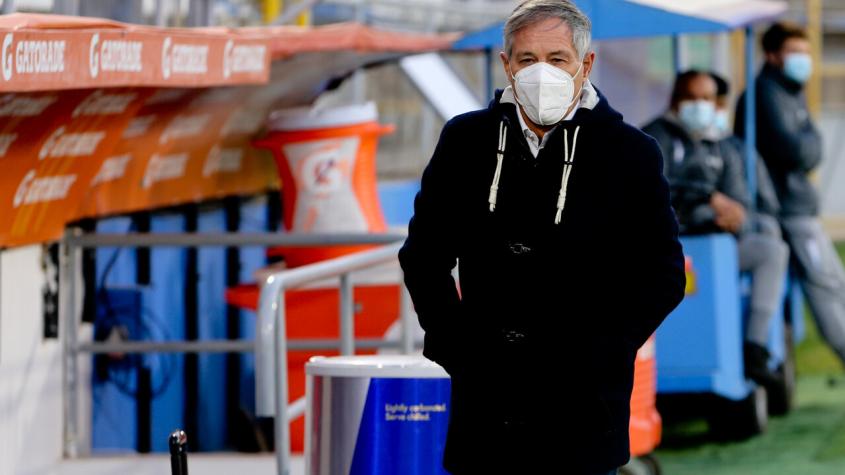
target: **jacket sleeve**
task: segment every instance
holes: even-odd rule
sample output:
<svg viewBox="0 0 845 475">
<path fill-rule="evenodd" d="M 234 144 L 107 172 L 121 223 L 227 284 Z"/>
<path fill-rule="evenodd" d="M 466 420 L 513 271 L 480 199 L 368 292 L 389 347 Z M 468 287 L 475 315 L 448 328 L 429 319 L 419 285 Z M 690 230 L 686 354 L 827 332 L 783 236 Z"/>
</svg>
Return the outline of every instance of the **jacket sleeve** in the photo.
<svg viewBox="0 0 845 475">
<path fill-rule="evenodd" d="M 670 191 L 671 203 L 674 208 L 681 225 L 686 233 L 712 232 L 715 228 L 715 213 L 710 204 L 710 197 L 717 189 L 718 177 L 713 176 L 713 171 L 704 166 L 702 160 L 688 160 L 685 164 L 675 167 L 675 172 L 668 177 Z"/>
<path fill-rule="evenodd" d="M 794 104 L 784 100 L 783 93 L 775 88 L 773 84 L 763 81 L 756 85 L 757 115 L 757 148 L 764 157 L 770 167 L 787 171 L 801 170 L 809 172 L 820 163 L 822 155 L 822 141 L 820 135 L 809 119 L 800 121 L 789 116 L 796 113 Z M 744 137 L 744 100 L 739 103 L 743 118 L 737 115 L 737 129 Z"/>
<path fill-rule="evenodd" d="M 702 166 L 702 160 L 685 160 L 680 164 L 672 164 L 670 160 L 675 153 L 676 141 L 666 130 L 658 119 L 643 128 L 644 132 L 653 137 L 662 153 L 662 172 L 669 182 L 671 203 L 685 232 L 693 233 L 704 232 L 712 232 L 715 228 L 715 214 L 709 203 L 710 197 L 716 190 L 718 177 L 712 176 L 709 170 Z"/>
<path fill-rule="evenodd" d="M 661 150 L 653 140 L 648 140 L 633 162 L 633 169 L 629 169 L 629 187 L 626 194 L 630 199 L 628 232 L 626 239 L 631 251 L 627 256 L 626 265 L 630 270 L 623 290 L 626 308 L 623 329 L 625 336 L 635 349 L 641 347 L 667 316 L 683 299 L 686 281 L 682 248 L 678 238 L 678 226 L 670 201 L 668 184 L 663 174 Z"/>
<path fill-rule="evenodd" d="M 738 202 L 747 210 L 750 208 L 751 200 L 747 184 L 745 173 L 745 168 L 742 156 L 738 154 L 735 148 L 731 147 L 729 143 L 723 140 L 717 143 L 717 149 L 723 159 L 724 167 L 721 186 L 720 187 L 722 192 L 729 197 Z"/>
<path fill-rule="evenodd" d="M 756 162 L 757 176 L 757 212 L 773 216 L 778 216 L 780 212 L 780 203 L 775 191 L 770 175 L 761 157 L 758 155 Z"/>
<path fill-rule="evenodd" d="M 457 262 L 453 209 L 455 155 L 450 138 L 450 123 L 446 123 L 432 157 L 422 174 L 421 187 L 414 200 L 414 215 L 410 221 L 407 238 L 399 253 L 399 261 L 404 274 L 404 279 L 425 335 L 423 355 L 447 368 L 450 356 L 457 349 L 449 344 L 449 337 L 458 314 L 460 300 L 455 281 L 451 273 Z"/>
</svg>

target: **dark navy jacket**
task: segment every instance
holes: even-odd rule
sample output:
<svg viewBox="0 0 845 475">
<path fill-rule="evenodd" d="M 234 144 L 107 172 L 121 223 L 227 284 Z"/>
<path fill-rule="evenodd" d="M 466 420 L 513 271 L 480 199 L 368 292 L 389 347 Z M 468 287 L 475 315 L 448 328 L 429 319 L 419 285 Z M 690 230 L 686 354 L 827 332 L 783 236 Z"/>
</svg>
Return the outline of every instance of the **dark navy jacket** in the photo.
<svg viewBox="0 0 845 475">
<path fill-rule="evenodd" d="M 580 108 L 572 120 L 560 123 L 536 158 L 531 155 L 512 104 L 499 104 L 500 90 L 487 109 L 456 116 L 445 125 L 430 163 L 425 169 L 407 239 L 399 257 L 425 336 L 424 355 L 445 367 L 452 377 L 452 403 L 444 466 L 455 473 L 501 473 L 513 453 L 523 474 L 528 462 L 546 473 L 591 473 L 623 465 L 629 458 L 628 423 L 635 353 L 683 297 L 685 282 L 683 257 L 659 149 L 654 140 L 624 122 L 603 96 L 593 110 Z M 575 152 L 562 221 L 554 224 L 563 171 L 565 135 Z M 507 138 L 495 211 L 491 212 L 488 198 L 496 167 L 500 128 L 507 126 Z M 460 293 L 450 272 L 459 263 Z M 576 127 L 580 127 L 577 142 L 573 144 Z"/>
</svg>

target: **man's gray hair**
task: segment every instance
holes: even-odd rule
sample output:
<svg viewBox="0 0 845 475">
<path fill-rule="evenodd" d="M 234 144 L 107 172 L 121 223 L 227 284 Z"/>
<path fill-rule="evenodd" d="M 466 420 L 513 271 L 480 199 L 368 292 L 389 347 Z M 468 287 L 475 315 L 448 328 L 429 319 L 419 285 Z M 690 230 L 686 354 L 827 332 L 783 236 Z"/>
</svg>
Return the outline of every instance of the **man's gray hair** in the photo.
<svg viewBox="0 0 845 475">
<path fill-rule="evenodd" d="M 551 18 L 559 19 L 571 28 L 573 45 L 580 59 L 584 58 L 590 48 L 591 42 L 591 23 L 588 17 L 583 14 L 570 0 L 526 0 L 516 7 L 507 20 L 504 27 L 504 41 L 505 51 L 508 57 L 512 55 L 513 39 L 514 34 L 521 29 L 538 22 Z"/>
</svg>

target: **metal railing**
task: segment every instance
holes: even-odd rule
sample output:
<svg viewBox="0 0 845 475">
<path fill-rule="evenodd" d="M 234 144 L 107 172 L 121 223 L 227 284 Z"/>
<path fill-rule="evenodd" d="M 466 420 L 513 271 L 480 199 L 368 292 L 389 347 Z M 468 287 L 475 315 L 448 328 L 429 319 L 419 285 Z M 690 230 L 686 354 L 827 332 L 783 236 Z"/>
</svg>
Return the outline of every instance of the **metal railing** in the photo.
<svg viewBox="0 0 845 475">
<path fill-rule="evenodd" d="M 359 253 L 299 268 L 282 271 L 267 277 L 261 289 L 257 318 L 258 329 L 255 354 L 256 388 L 256 411 L 258 416 L 275 416 L 274 428 L 277 470 L 278 475 L 288 475 L 290 470 L 290 445 L 287 377 L 287 357 L 288 345 L 286 333 L 285 291 L 297 288 L 326 278 L 340 277 L 340 349 L 342 355 L 354 355 L 354 304 L 352 296 L 353 290 L 351 278 L 352 273 L 391 262 L 396 259 L 401 245 L 397 243 L 378 249 Z M 400 308 L 401 336 L 401 348 L 404 353 L 410 353 L 414 346 L 409 297 L 403 286 Z"/>
<path fill-rule="evenodd" d="M 287 395 L 287 350 L 339 349 L 342 354 L 353 354 L 355 349 L 399 348 L 405 354 L 422 344 L 413 339 L 413 318 L 409 295 L 402 284 L 400 316 L 402 331 L 399 343 L 376 338 L 354 339 L 354 310 L 352 273 L 396 260 L 402 234 L 351 234 L 313 235 L 270 233 L 239 234 L 227 233 L 83 234 L 77 229 L 68 229 L 61 243 L 59 317 L 61 322 L 63 362 L 62 376 L 64 457 L 74 458 L 80 455 L 79 421 L 80 393 L 78 358 L 83 354 L 113 353 L 232 353 L 255 352 L 258 416 L 283 415 L 275 418 L 276 454 L 280 474 L 288 474 L 290 457 L 289 421 L 305 412 L 304 397 L 288 405 L 285 398 L 275 398 L 277 394 Z M 388 245 L 377 249 L 276 273 L 267 278 L 261 290 L 257 325 L 257 340 L 147 341 L 105 342 L 79 342 L 80 320 L 77 298 L 81 250 L 102 247 L 137 247 L 276 246 L 299 247 L 330 244 L 345 245 Z M 288 341 L 285 337 L 284 291 L 333 277 L 340 278 L 340 308 L 341 334 L 339 339 L 300 339 Z"/>
</svg>

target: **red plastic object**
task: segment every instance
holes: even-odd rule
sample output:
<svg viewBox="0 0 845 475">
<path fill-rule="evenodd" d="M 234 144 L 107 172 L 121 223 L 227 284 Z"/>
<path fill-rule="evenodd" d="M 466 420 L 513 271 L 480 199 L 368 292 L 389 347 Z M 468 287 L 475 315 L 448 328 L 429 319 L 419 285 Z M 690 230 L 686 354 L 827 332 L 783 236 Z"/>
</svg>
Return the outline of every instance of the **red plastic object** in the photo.
<svg viewBox="0 0 845 475">
<path fill-rule="evenodd" d="M 656 366 L 654 336 L 653 336 L 639 349 L 635 363 L 634 383 L 630 406 L 631 414 L 629 429 L 631 456 L 642 456 L 650 453 L 659 445 L 662 435 L 662 420 L 656 408 Z"/>
</svg>

